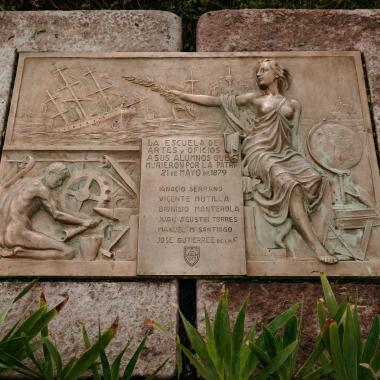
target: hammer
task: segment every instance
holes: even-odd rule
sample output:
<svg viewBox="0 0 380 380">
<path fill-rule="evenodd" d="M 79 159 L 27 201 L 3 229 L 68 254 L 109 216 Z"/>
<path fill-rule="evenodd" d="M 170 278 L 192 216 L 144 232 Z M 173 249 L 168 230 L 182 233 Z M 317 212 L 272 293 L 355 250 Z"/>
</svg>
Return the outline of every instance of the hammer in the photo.
<svg viewBox="0 0 380 380">
<path fill-rule="evenodd" d="M 100 253 L 108 258 L 112 258 L 113 256 L 113 252 L 112 254 L 111 250 L 128 231 L 130 229 L 129 225 L 122 229 L 116 237 L 110 244 L 107 250 L 103 248 L 100 248 Z"/>
</svg>

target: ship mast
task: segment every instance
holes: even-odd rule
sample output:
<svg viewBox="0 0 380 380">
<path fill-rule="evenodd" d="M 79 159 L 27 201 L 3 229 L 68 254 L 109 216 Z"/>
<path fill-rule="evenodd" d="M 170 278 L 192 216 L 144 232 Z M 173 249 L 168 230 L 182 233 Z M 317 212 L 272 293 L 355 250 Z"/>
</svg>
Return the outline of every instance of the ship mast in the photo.
<svg viewBox="0 0 380 380">
<path fill-rule="evenodd" d="M 190 83 L 191 85 L 191 93 L 194 94 L 194 87 L 195 83 L 199 82 L 199 80 L 197 80 L 193 79 L 193 72 L 191 69 L 190 74 L 190 79 L 186 80 L 185 79 L 185 83 Z"/>
<path fill-rule="evenodd" d="M 101 95 L 105 102 L 108 107 L 108 111 L 112 111 L 112 107 L 107 96 L 104 91 L 108 89 L 113 87 L 113 85 L 111 84 L 102 88 L 94 74 L 97 71 L 93 70 L 92 70 L 87 67 L 87 71 L 88 70 L 83 76 L 88 76 L 89 74 L 91 78 L 95 84 L 97 90 L 89 94 L 87 94 L 87 96 L 91 96 L 96 94 L 98 93 Z"/>
<path fill-rule="evenodd" d="M 49 98 L 46 102 L 45 100 L 45 104 L 48 104 L 50 101 L 55 106 L 58 112 L 58 113 L 52 116 L 52 118 L 61 117 L 64 121 L 66 125 L 70 122 L 65 114 L 70 111 L 68 110 L 63 110 L 60 106 L 60 104 L 55 100 L 59 97 L 55 96 L 53 96 L 48 90 L 46 91 Z"/>
<path fill-rule="evenodd" d="M 65 86 L 57 90 L 60 91 L 66 89 L 69 91 L 72 96 L 72 99 L 63 100 L 66 102 L 73 102 L 76 104 L 83 116 L 83 118 L 87 118 L 87 115 L 81 103 L 83 101 L 88 101 L 91 99 L 82 99 L 78 97 L 75 93 L 73 89 L 73 87 L 79 84 L 80 83 L 79 81 L 75 81 L 70 83 L 69 82 L 65 77 L 63 73 L 63 71 L 67 69 L 65 67 L 61 68 L 56 68 L 56 70 L 52 73 L 58 73 L 59 76 L 63 82 L 64 82 Z"/>
</svg>

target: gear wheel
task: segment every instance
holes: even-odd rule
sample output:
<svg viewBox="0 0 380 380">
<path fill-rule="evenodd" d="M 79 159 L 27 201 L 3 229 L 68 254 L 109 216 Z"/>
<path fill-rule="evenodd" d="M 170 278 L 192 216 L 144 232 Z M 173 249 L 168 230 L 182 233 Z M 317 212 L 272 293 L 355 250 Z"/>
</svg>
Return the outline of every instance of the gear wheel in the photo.
<svg viewBox="0 0 380 380">
<path fill-rule="evenodd" d="M 92 169 L 83 169 L 85 170 L 76 171 L 72 174 L 63 191 L 64 202 L 67 208 L 77 212 L 83 212 L 88 213 L 92 211 L 94 207 L 103 207 L 110 201 L 111 191 L 110 184 L 104 174 Z"/>
</svg>

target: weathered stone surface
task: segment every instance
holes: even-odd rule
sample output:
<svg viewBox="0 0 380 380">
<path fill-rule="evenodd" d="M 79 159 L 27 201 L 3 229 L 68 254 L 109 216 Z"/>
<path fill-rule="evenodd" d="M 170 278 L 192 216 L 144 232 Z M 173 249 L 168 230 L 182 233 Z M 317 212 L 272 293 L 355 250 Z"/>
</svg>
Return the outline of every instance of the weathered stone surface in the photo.
<svg viewBox="0 0 380 380">
<path fill-rule="evenodd" d="M 261 331 L 262 327 L 295 303 L 304 302 L 303 323 L 301 341 L 300 361 L 304 360 L 312 351 L 318 330 L 316 315 L 316 301 L 323 296 L 322 288 L 319 283 L 291 283 L 287 282 L 277 283 L 239 282 L 206 281 L 202 280 L 197 282 L 197 318 L 198 326 L 203 332 L 205 328 L 204 313 L 204 306 L 208 309 L 210 316 L 214 316 L 221 290 L 224 286 L 228 290 L 231 320 L 235 320 L 238 310 L 245 299 L 248 295 L 250 302 L 246 319 L 246 326 L 251 326 L 254 319 L 258 322 L 256 331 Z M 378 297 L 380 285 L 367 284 L 341 283 L 332 284 L 336 295 L 348 290 L 353 296 L 358 290 L 359 300 L 359 309 L 361 321 L 366 333 L 369 328 L 373 316 L 380 313 L 380 301 Z"/>
<path fill-rule="evenodd" d="M 177 316 L 176 309 L 170 305 L 177 304 L 177 285 L 176 281 L 162 282 L 144 281 L 146 282 L 40 282 L 31 292 L 15 305 L 8 317 L 7 327 L 11 326 L 16 320 L 26 315 L 38 306 L 39 293 L 43 290 L 49 306 L 53 306 L 62 301 L 65 295 L 69 295 L 69 300 L 58 316 L 53 320 L 50 326 L 50 331 L 52 338 L 59 347 L 65 362 L 74 354 L 80 355 L 83 351 L 83 344 L 79 325 L 80 321 L 84 323 L 92 340 L 97 338 L 99 321 L 102 331 L 109 326 L 118 315 L 119 317 L 119 331 L 109 346 L 108 351 L 111 361 L 120 352 L 128 340 L 133 337 L 130 350 L 124 358 L 130 358 L 131 350 L 135 350 L 146 332 L 149 336 L 146 347 L 142 353 L 137 367 L 136 374 L 150 374 L 168 357 L 172 355 L 172 359 L 161 372 L 162 378 L 172 376 L 175 366 L 175 347 L 170 340 L 144 323 L 147 320 L 156 320 L 171 326 L 170 330 L 174 335 L 177 328 Z M 9 302 L 26 283 L 22 282 L 1 282 L 0 308 Z"/>
<path fill-rule="evenodd" d="M 0 130 L 4 129 L 5 116 L 11 89 L 11 81 L 16 51 L 39 51 L 94 52 L 119 51 L 177 51 L 181 49 L 181 21 L 179 17 L 169 12 L 151 11 L 45 11 L 41 12 L 0 12 L 0 62 L 1 66 L 0 79 Z"/>
<path fill-rule="evenodd" d="M 211 154 L 216 151 L 223 152 L 224 144 L 223 138 L 191 137 L 176 136 L 169 138 L 148 138 L 142 140 L 141 189 L 140 202 L 141 206 L 139 230 L 137 273 L 143 275 L 246 275 L 246 260 L 244 243 L 243 206 L 243 194 L 235 189 L 241 178 L 241 169 L 239 163 L 231 163 L 224 154 Z M 182 152 L 182 160 L 186 162 L 186 169 L 176 168 L 165 170 L 157 166 L 156 155 L 152 154 L 154 148 L 160 149 L 168 162 L 181 163 L 178 152 Z M 221 227 L 215 229 L 217 219 L 226 214 L 212 209 L 216 207 L 228 207 L 228 215 L 235 221 L 225 222 Z M 212 175 L 223 163 L 226 167 L 224 175 Z M 201 163 L 195 151 L 202 151 L 206 160 Z M 199 225 L 195 221 L 199 218 L 203 221 Z M 202 235 L 201 231 L 212 231 Z M 177 235 L 169 232 L 178 230 Z"/>
<path fill-rule="evenodd" d="M 228 10 L 206 13 L 199 20 L 197 30 L 197 51 L 254 51 L 347 50 L 360 50 L 364 56 L 371 95 L 375 122 L 378 135 L 380 131 L 380 41 L 380 10 L 282 10 Z"/>
<path fill-rule="evenodd" d="M 50 51 L 83 52 L 132 51 L 178 51 L 181 47 L 181 19 L 175 15 L 167 12 L 147 11 L 94 11 L 48 12 L 0 12 L 0 131 L 4 129 L 6 113 L 10 101 L 12 79 L 16 61 L 17 51 Z M 66 359 L 74 352 L 81 352 L 82 345 L 77 322 L 83 320 L 94 338 L 97 334 L 99 317 L 103 328 L 110 324 L 118 313 L 120 320 L 120 331 L 110 347 L 111 355 L 121 350 L 128 337 L 134 336 L 134 348 L 144 334 L 143 321 L 147 318 L 174 322 L 172 329 L 176 329 L 176 313 L 168 305 L 177 302 L 177 282 L 45 282 L 40 284 L 38 288 L 44 288 L 49 304 L 54 304 L 62 299 L 62 294 L 68 293 L 70 297 L 69 303 L 52 325 L 52 332 Z M 168 356 L 174 352 L 174 348 L 158 334 L 154 333 L 141 357 L 137 373 L 147 374 L 153 370 Z M 23 284 L 13 282 L 1 282 L 1 303 L 11 298 Z M 9 316 L 10 323 L 14 322 L 26 308 L 27 302 L 22 301 Z M 170 376 L 174 370 L 174 358 L 161 373 L 166 377 Z M 30 301 L 38 299 L 38 289 L 26 299 Z"/>
</svg>

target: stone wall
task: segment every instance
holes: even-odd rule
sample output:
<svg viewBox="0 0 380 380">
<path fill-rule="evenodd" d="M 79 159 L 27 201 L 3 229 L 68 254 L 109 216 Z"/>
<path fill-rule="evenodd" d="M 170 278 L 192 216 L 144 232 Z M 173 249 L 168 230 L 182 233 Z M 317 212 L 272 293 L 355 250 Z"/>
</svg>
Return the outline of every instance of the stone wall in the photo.
<svg viewBox="0 0 380 380">
<path fill-rule="evenodd" d="M 222 51 L 289 51 L 358 50 L 362 52 L 366 67 L 376 129 L 378 137 L 380 133 L 380 23 L 380 10 L 299 10 L 269 10 L 228 10 L 206 13 L 200 19 L 197 26 L 197 51 L 203 52 Z"/>
<path fill-rule="evenodd" d="M 181 38 L 181 19 L 172 13 L 155 11 L 74 11 L 70 12 L 52 11 L 42 12 L 0 12 L 0 131 L 5 128 L 7 111 L 11 97 L 12 82 L 17 61 L 17 53 L 24 51 L 57 51 L 76 52 L 179 51 L 182 45 Z M 170 305 L 178 303 L 178 285 L 176 281 L 77 281 L 62 281 L 52 282 L 40 279 L 38 288 L 19 304 L 9 318 L 10 323 L 22 315 L 30 301 L 38 299 L 38 291 L 43 289 L 51 306 L 60 301 L 66 292 L 69 296 L 69 302 L 51 325 L 51 331 L 66 360 L 76 353 L 82 352 L 83 346 L 78 324 L 81 320 L 85 323 L 92 337 L 97 336 L 99 320 L 103 329 L 118 315 L 120 319 L 120 332 L 110 346 L 111 357 L 116 355 L 129 338 L 133 337 L 132 349 L 136 348 L 146 332 L 145 319 L 157 319 L 166 324 L 170 322 L 173 334 L 177 328 L 177 313 Z M 151 374 L 168 356 L 173 358 L 161 372 L 163 377 L 171 377 L 175 372 L 174 346 L 158 333 L 150 331 L 151 336 L 138 364 L 137 374 L 146 375 Z M 1 294 L 0 299 L 3 303 L 18 291 L 23 284 L 8 278 L 1 282 Z"/>
<path fill-rule="evenodd" d="M 373 115 L 378 138 L 380 134 L 380 14 L 380 10 L 357 10 L 353 11 L 333 10 L 282 10 L 228 10 L 206 13 L 200 18 L 197 28 L 197 51 L 202 52 L 229 51 L 277 51 L 360 50 L 364 58 L 373 108 Z M 292 304 L 304 300 L 304 312 L 302 357 L 310 352 L 317 331 L 316 318 L 316 300 L 322 296 L 322 289 L 318 282 L 293 282 L 289 279 L 283 282 L 269 282 L 267 277 L 263 283 L 256 279 L 249 281 L 199 281 L 197 285 L 197 319 L 200 329 L 204 328 L 203 310 L 206 305 L 211 310 L 215 310 L 222 285 L 230 291 L 230 308 L 236 313 L 245 297 L 250 294 L 249 322 L 256 318 L 259 326 L 269 321 Z M 366 328 L 374 315 L 380 313 L 380 304 L 378 300 L 379 285 L 371 284 L 357 284 L 353 282 L 334 286 L 337 292 L 343 287 L 350 289 L 354 294 L 357 287 L 360 297 L 362 319 Z"/>
<path fill-rule="evenodd" d="M 358 50 L 362 52 L 366 67 L 376 129 L 380 135 L 380 10 L 331 11 L 327 10 L 252 10 L 226 11 L 204 14 L 199 21 L 197 31 L 197 50 L 202 52 L 219 51 Z M 176 16 L 167 12 L 145 11 L 89 11 L 59 12 L 0 12 L 0 131 L 5 127 L 18 51 L 61 51 L 84 52 L 129 51 L 179 51 L 181 47 L 181 20 Z M 61 279 L 57 282 L 41 279 L 37 288 L 20 303 L 10 315 L 11 322 L 26 312 L 28 304 L 38 298 L 39 291 L 44 289 L 49 304 L 53 305 L 61 300 L 65 294 L 69 294 L 69 302 L 51 326 L 52 334 L 63 351 L 66 358 L 83 350 L 77 322 L 84 321 L 92 337 L 96 337 L 99 320 L 103 329 L 119 314 L 121 331 L 110 347 L 111 354 L 116 354 L 128 337 L 134 336 L 134 348 L 147 330 L 145 319 L 157 319 L 165 323 L 171 323 L 173 334 L 177 327 L 177 313 L 170 305 L 178 303 L 178 281 L 135 280 L 119 281 Z M 228 288 L 230 295 L 230 304 L 234 314 L 248 293 L 251 300 L 248 315 L 248 324 L 255 318 L 260 326 L 292 304 L 304 300 L 304 326 L 302 355 L 309 353 L 317 329 L 315 317 L 315 305 L 322 292 L 319 282 L 281 281 L 272 282 L 258 279 L 225 280 L 197 280 L 197 319 L 200 329 L 204 328 L 203 307 L 207 306 L 213 316 L 222 285 Z M 174 346 L 158 334 L 150 331 L 152 335 L 139 363 L 138 374 L 149 374 L 167 357 L 174 354 Z M 360 294 L 361 314 L 366 327 L 372 315 L 380 313 L 380 303 L 377 296 L 380 284 L 345 284 L 341 282 L 335 285 L 336 292 L 346 287 L 353 291 L 357 286 Z M 5 277 L 1 283 L 1 301 L 4 305 L 25 283 Z M 175 362 L 173 357 L 161 374 L 166 378 L 174 375 Z"/>
</svg>

